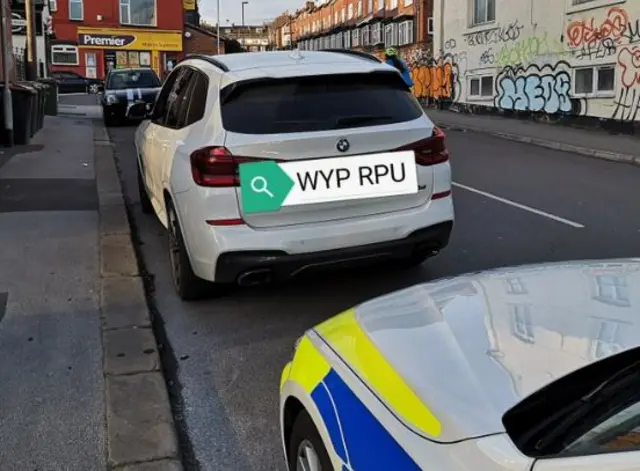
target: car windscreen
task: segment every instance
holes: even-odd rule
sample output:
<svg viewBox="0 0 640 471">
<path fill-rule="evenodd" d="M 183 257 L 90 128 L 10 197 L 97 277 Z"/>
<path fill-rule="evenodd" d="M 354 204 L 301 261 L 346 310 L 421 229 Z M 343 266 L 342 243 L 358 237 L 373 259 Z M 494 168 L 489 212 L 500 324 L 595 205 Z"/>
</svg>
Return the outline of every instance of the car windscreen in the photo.
<svg viewBox="0 0 640 471">
<path fill-rule="evenodd" d="M 320 131 L 406 122 L 420 117 L 424 112 L 400 76 L 394 72 L 379 72 L 375 73 L 322 75 L 281 79 L 265 79 L 235 83 L 221 90 L 221 110 L 223 125 L 227 131 L 248 134 L 267 134 Z"/>
<path fill-rule="evenodd" d="M 505 430 L 519 450 L 531 458 L 543 458 L 551 456 L 571 456 L 601 453 L 616 448 L 623 450 L 628 437 L 635 437 L 632 443 L 637 443 L 640 437 L 640 347 L 602 359 L 558 379 L 534 393 L 506 412 L 502 418 Z"/>
<path fill-rule="evenodd" d="M 133 88 L 157 88 L 161 86 L 159 79 L 152 70 L 144 70 L 140 71 L 128 71 L 114 72 L 110 73 L 106 89 L 119 90 Z"/>
</svg>

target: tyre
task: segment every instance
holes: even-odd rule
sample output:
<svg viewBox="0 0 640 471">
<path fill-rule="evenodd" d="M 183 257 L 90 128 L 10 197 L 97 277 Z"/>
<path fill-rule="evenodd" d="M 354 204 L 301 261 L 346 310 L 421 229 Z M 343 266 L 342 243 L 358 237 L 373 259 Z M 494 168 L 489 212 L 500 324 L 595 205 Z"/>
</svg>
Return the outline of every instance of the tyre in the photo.
<svg viewBox="0 0 640 471">
<path fill-rule="evenodd" d="M 314 424 L 311 418 L 306 411 L 302 411 L 298 416 L 294 422 L 288 447 L 288 453 L 289 471 L 303 471 L 311 469 L 322 471 L 334 471 L 333 467 L 326 448 L 323 443 L 319 433 Z"/>
<path fill-rule="evenodd" d="M 177 215 L 171 202 L 167 202 L 167 209 L 168 233 L 168 240 L 170 263 L 175 290 L 180 298 L 186 301 L 197 300 L 203 298 L 207 292 L 207 282 L 196 275 L 193 271 L 181 230 Z"/>
<path fill-rule="evenodd" d="M 139 165 L 138 165 L 137 169 L 138 181 L 139 197 L 141 205 L 142 212 L 145 214 L 152 214 L 154 211 L 154 209 L 148 194 Z"/>
<path fill-rule="evenodd" d="M 112 127 L 118 124 L 118 119 L 117 121 L 116 117 L 112 116 L 103 108 L 103 117 L 104 123 L 106 127 Z"/>
</svg>

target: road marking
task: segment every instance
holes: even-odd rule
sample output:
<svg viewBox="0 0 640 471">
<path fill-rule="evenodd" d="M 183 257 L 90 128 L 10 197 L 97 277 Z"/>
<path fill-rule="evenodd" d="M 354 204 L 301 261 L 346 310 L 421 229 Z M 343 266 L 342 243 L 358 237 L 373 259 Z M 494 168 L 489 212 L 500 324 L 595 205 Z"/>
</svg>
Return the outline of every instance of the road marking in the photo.
<svg viewBox="0 0 640 471">
<path fill-rule="evenodd" d="M 469 191 L 505 204 L 558 222 L 575 228 L 585 228 L 585 226 L 576 222 L 524 205 L 498 196 L 490 193 L 479 190 L 475 188 L 454 182 L 451 185 Z"/>
</svg>

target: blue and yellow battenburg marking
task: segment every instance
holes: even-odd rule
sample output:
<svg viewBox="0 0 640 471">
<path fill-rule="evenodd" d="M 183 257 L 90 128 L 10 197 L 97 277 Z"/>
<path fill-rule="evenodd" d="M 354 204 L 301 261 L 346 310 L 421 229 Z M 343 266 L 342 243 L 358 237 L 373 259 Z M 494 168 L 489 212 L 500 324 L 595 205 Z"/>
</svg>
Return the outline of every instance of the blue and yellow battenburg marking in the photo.
<svg viewBox="0 0 640 471">
<path fill-rule="evenodd" d="M 341 378 L 306 335 L 298 346 L 294 360 L 283 371 L 281 387 L 287 378 L 300 384 L 313 400 L 321 415 L 329 434 L 334 450 L 343 462 L 343 471 L 364 471 L 377 470 L 420 471 L 419 467 Z M 381 397 L 393 411 L 420 431 L 434 437 L 441 433 L 441 425 L 385 359 L 360 328 L 353 309 L 322 323 L 316 330 Z"/>
</svg>

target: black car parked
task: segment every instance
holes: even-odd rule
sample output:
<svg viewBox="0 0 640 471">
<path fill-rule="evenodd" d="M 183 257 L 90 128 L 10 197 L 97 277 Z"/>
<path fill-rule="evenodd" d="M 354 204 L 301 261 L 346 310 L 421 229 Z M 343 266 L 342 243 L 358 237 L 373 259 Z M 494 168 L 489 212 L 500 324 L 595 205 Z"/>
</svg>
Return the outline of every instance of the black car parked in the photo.
<svg viewBox="0 0 640 471">
<path fill-rule="evenodd" d="M 150 109 L 153 105 L 162 85 L 160 80 L 153 70 L 148 68 L 129 68 L 127 69 L 117 69 L 110 71 L 101 90 L 101 103 L 103 110 L 103 117 L 106 126 L 112 126 L 128 119 L 140 120 L 144 118 L 145 113 L 140 113 L 141 106 L 133 106 L 142 103 L 147 106 L 142 109 Z"/>
<path fill-rule="evenodd" d="M 57 81 L 59 93 L 97 93 L 102 83 L 102 81 L 98 79 L 92 79 L 84 77 L 74 72 L 66 71 L 59 71 L 57 72 L 52 72 L 52 77 Z"/>
</svg>

